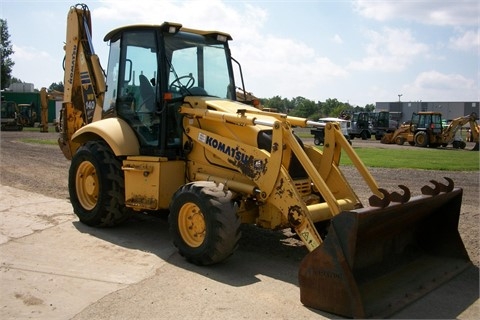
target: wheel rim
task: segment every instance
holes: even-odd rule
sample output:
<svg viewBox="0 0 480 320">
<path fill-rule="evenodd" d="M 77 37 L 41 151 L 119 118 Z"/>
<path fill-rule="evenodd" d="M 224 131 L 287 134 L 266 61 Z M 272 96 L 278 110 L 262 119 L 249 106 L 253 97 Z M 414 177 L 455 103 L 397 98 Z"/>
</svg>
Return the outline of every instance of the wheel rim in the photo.
<svg viewBox="0 0 480 320">
<path fill-rule="evenodd" d="M 425 143 L 425 137 L 422 135 L 418 135 L 417 138 L 417 144 L 422 145 Z"/>
<path fill-rule="evenodd" d="M 79 165 L 77 170 L 76 181 L 76 191 L 78 199 L 82 207 L 88 210 L 92 210 L 97 203 L 98 199 L 98 177 L 94 166 L 91 162 L 85 161 Z"/>
<path fill-rule="evenodd" d="M 199 207 L 193 203 L 185 203 L 181 208 L 179 212 L 178 221 L 179 232 L 180 232 L 182 238 L 188 246 L 196 248 L 200 246 L 204 242 L 206 233 L 206 227 L 205 218 Z"/>
</svg>

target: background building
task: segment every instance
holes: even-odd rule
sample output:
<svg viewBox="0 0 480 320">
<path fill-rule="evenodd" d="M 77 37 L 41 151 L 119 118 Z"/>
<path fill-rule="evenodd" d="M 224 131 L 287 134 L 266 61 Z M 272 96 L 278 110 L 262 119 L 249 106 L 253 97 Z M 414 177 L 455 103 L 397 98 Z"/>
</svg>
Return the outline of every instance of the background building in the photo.
<svg viewBox="0 0 480 320">
<path fill-rule="evenodd" d="M 393 120 L 398 120 L 400 123 L 411 120 L 412 113 L 422 111 L 430 111 L 441 112 L 444 118 L 448 121 L 463 116 L 468 115 L 475 111 L 478 120 L 480 101 L 460 102 L 439 102 L 411 101 L 409 102 L 376 102 L 376 112 L 381 111 L 390 111 L 392 115 Z"/>
</svg>

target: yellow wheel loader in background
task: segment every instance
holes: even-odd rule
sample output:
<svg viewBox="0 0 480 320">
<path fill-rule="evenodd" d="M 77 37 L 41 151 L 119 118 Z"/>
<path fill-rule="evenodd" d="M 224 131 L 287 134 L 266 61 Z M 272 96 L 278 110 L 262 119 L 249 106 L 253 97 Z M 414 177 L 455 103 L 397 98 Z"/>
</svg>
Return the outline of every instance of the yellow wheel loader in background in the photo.
<svg viewBox="0 0 480 320">
<path fill-rule="evenodd" d="M 236 88 L 229 45 L 230 35 L 222 32 L 188 29 L 177 23 L 127 26 L 111 31 L 103 39 L 111 44 L 106 77 L 92 47 L 90 13 L 86 5 L 77 5 L 69 10 L 67 26 L 64 99 L 59 144 L 65 156 L 71 160 L 68 182 L 71 203 L 81 222 L 91 226 L 112 226 L 120 223 L 136 212 L 155 212 L 168 209 L 170 233 L 180 254 L 193 263 L 205 266 L 223 261 L 233 253 L 241 236 L 239 225 L 246 223 L 273 230 L 287 228 L 294 229 L 309 251 L 299 268 L 300 300 L 307 306 L 350 317 L 372 317 L 390 314 L 462 271 L 471 264 L 457 229 L 463 190 L 454 187 L 451 180 L 422 188 L 422 195 L 410 198 L 410 189 L 401 185 L 402 193 L 385 191 L 379 187 L 343 135 L 337 123 L 322 124 L 273 112 L 265 112 L 236 100 Z M 360 201 L 338 165 L 342 154 L 350 158 L 372 193 L 367 207 Z M 323 151 L 303 143 L 293 132 L 293 127 L 314 127 L 325 126 L 325 139 Z"/>
</svg>

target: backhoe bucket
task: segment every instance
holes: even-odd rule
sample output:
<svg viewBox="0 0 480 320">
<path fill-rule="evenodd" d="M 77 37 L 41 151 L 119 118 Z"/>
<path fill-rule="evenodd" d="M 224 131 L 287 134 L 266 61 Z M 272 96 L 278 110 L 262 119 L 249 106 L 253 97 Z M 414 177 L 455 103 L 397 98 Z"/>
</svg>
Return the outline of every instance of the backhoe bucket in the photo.
<svg viewBox="0 0 480 320">
<path fill-rule="evenodd" d="M 457 229 L 458 225 L 463 190 L 452 185 L 450 189 L 441 191 L 437 183 L 435 189 L 426 186 L 422 188 L 423 195 L 397 203 L 387 201 L 384 208 L 372 207 L 342 212 L 333 218 L 326 238 L 322 245 L 310 253 L 302 260 L 299 271 L 299 280 L 301 300 L 303 304 L 309 307 L 344 316 L 356 318 L 383 318 L 390 315 L 434 289 L 469 267 L 471 263 Z"/>
</svg>

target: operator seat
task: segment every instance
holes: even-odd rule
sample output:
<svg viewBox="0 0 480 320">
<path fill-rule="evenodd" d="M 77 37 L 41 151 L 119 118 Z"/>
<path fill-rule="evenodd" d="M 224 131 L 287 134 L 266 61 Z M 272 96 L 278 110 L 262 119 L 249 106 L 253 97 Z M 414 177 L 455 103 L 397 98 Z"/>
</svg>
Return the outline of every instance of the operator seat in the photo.
<svg viewBox="0 0 480 320">
<path fill-rule="evenodd" d="M 153 112 L 155 109 L 155 94 L 154 89 L 145 75 L 141 74 L 139 77 L 140 85 L 140 94 L 143 100 L 143 101 L 142 105 L 141 103 L 142 109 L 145 109 L 146 112 Z"/>
</svg>

